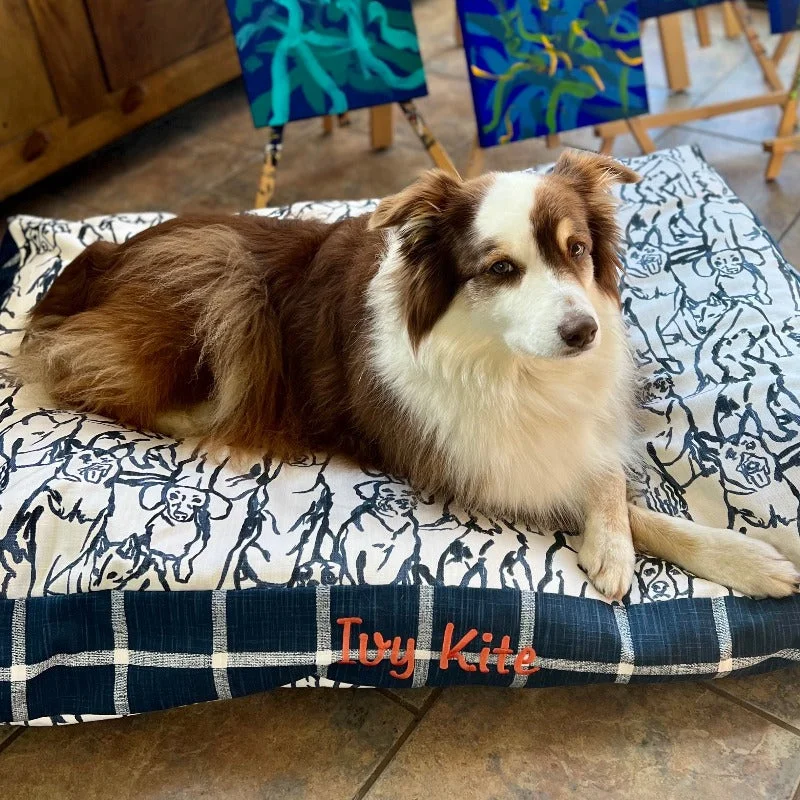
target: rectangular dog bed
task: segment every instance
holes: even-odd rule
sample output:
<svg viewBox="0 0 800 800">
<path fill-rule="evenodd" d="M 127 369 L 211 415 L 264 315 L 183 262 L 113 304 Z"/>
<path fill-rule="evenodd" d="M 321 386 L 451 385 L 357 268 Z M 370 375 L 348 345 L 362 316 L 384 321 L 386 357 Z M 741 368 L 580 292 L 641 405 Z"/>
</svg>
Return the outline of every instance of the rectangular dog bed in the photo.
<svg viewBox="0 0 800 800">
<path fill-rule="evenodd" d="M 141 712 L 293 685 L 416 687 L 467 684 L 530 687 L 601 682 L 637 682 L 708 678 L 768 670 L 800 660 L 800 598 L 777 601 L 747 599 L 655 559 L 639 556 L 634 584 L 621 605 L 598 595 L 577 565 L 574 538 L 566 531 L 539 531 L 508 521 L 467 514 L 443 497 L 421 496 L 393 476 L 362 470 L 320 453 L 286 464 L 263 459 L 242 470 L 214 462 L 193 444 L 123 427 L 106 419 L 53 408 L 35 387 L 15 387 L 6 370 L 20 342 L 26 314 L 68 262 L 98 238 L 119 242 L 167 218 L 160 214 L 126 214 L 72 222 L 23 216 L 12 219 L 0 258 L 0 505 L 0 722 L 54 724 Z M 644 180 L 621 190 L 620 218 L 627 242 L 624 311 L 642 374 L 640 504 L 740 532 L 772 527 L 797 538 L 800 483 L 800 363 L 798 355 L 800 281 L 763 228 L 695 149 L 680 148 L 629 161 Z M 263 213 L 331 220 L 371 211 L 373 201 L 305 203 Z"/>
</svg>

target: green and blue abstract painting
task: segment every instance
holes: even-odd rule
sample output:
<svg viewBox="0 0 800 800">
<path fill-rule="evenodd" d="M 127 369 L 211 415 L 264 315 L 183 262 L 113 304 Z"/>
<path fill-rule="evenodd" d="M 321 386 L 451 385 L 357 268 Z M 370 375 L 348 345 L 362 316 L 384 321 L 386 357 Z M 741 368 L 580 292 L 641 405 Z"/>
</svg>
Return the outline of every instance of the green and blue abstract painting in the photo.
<svg viewBox="0 0 800 800">
<path fill-rule="evenodd" d="M 657 17 L 682 11 L 689 10 L 721 2 L 723 0 L 638 0 L 638 12 L 640 19 L 645 19 Z"/>
<path fill-rule="evenodd" d="M 771 31 L 773 34 L 790 32 L 800 29 L 800 0 L 768 0 L 768 5 L 770 20 Z"/>
<path fill-rule="evenodd" d="M 255 126 L 279 126 L 294 120 L 330 114 L 335 115 L 354 109 L 408 100 L 427 94 L 424 71 L 409 0 L 227 0 L 228 7 Z"/>
<path fill-rule="evenodd" d="M 459 10 L 481 147 L 486 147 L 640 115 L 648 111 L 636 0 L 457 0 Z"/>
</svg>

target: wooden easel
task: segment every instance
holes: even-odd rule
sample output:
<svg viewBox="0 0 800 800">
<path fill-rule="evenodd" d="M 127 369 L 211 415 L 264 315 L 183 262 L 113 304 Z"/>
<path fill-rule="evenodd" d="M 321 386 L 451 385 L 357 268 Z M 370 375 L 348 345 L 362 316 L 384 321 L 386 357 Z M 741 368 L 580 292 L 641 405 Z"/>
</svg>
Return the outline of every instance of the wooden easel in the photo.
<svg viewBox="0 0 800 800">
<path fill-rule="evenodd" d="M 265 146 L 264 161 L 254 205 L 255 208 L 263 208 L 267 206 L 274 195 L 278 165 L 281 157 L 284 131 L 284 126 L 276 126 L 269 129 L 267 142 Z M 429 154 L 435 165 L 458 178 L 459 174 L 445 149 L 433 134 L 413 101 L 406 101 L 398 103 L 406 119 Z M 384 150 L 391 146 L 393 141 L 393 105 L 389 104 L 370 108 L 371 147 L 375 150 Z M 334 118 L 326 115 L 323 119 L 323 132 L 330 135 L 334 129 Z M 339 127 L 345 127 L 350 124 L 349 115 L 343 114 L 337 118 Z"/>
<path fill-rule="evenodd" d="M 611 152 L 616 136 L 626 133 L 632 133 L 643 153 L 653 152 L 656 147 L 647 130 L 653 128 L 666 127 L 751 109 L 786 104 L 787 94 L 779 77 L 774 60 L 769 57 L 753 25 L 750 13 L 742 0 L 723 4 L 723 14 L 729 9 L 732 16 L 730 26 L 725 28 L 734 36 L 733 21 L 744 32 L 749 46 L 771 90 L 761 94 L 740 99 L 679 110 L 675 110 L 607 123 L 595 127 L 595 134 L 601 138 L 600 151 L 607 154 Z"/>
<path fill-rule="evenodd" d="M 771 154 L 766 170 L 765 176 L 768 181 L 776 180 L 781 171 L 785 155 L 790 152 L 800 149 L 800 133 L 796 132 L 798 117 L 798 95 L 800 91 L 800 56 L 798 59 L 791 86 L 784 102 L 776 137 L 763 143 L 764 150 Z M 783 43 L 786 36 L 791 38 L 791 34 L 784 34 L 778 45 L 779 49 Z M 781 56 L 788 45 L 788 41 L 780 54 Z M 779 57 L 777 48 L 775 56 Z"/>
</svg>

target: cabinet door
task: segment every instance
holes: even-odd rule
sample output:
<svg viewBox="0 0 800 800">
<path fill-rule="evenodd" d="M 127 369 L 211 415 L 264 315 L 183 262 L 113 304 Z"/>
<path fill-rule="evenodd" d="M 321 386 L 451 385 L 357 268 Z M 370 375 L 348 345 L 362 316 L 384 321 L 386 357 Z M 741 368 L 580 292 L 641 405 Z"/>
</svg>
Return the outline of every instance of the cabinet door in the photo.
<svg viewBox="0 0 800 800">
<path fill-rule="evenodd" d="M 82 120 L 106 106 L 107 90 L 87 14 L 82 0 L 26 0 L 34 21 L 43 55 L 61 112 L 72 123 Z"/>
<path fill-rule="evenodd" d="M 120 89 L 131 85 L 140 79 L 230 34 L 230 27 L 224 0 L 86 0 L 108 81 L 112 89 Z"/>
<path fill-rule="evenodd" d="M 0 144 L 11 140 L 59 116 L 59 110 L 50 84 L 32 19 L 24 0 L 1 0 L 0 9 L 0 88 Z"/>
</svg>

